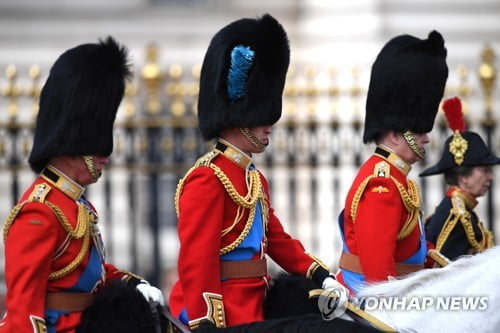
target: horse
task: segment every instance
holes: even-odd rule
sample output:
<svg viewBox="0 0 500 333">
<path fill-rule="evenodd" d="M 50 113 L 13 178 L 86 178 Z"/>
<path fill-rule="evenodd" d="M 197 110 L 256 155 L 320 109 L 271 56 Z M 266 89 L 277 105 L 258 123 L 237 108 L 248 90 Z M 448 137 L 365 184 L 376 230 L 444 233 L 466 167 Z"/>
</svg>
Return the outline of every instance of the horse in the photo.
<svg viewBox="0 0 500 333">
<path fill-rule="evenodd" d="M 500 246 L 495 246 L 479 254 L 468 256 L 464 256 L 442 268 L 426 269 L 413 273 L 399 279 L 364 286 L 358 294 L 358 300 L 365 301 L 365 311 L 390 326 L 397 332 L 431 332 L 445 329 L 452 332 L 498 332 L 500 325 L 500 288 L 497 287 L 500 282 Z M 366 308 L 371 300 L 370 310 Z"/>
<path fill-rule="evenodd" d="M 368 323 L 355 321 L 351 315 L 353 309 L 366 314 L 389 327 L 396 332 L 430 332 L 443 329 L 454 332 L 497 332 L 500 325 L 500 289 L 496 287 L 500 281 L 500 245 L 473 256 L 464 256 L 442 268 L 425 269 L 394 280 L 365 285 L 358 294 L 349 301 L 351 305 L 346 311 L 335 317 L 325 317 L 325 310 L 317 299 L 311 299 L 308 295 L 318 287 L 313 282 L 300 276 L 282 275 L 276 278 L 266 298 L 265 310 L 266 320 L 224 328 L 217 328 L 208 322 L 201 325 L 196 332 L 203 333 L 297 332 L 381 332 Z M 343 306 L 334 302 L 329 304 L 340 307 Z"/>
</svg>

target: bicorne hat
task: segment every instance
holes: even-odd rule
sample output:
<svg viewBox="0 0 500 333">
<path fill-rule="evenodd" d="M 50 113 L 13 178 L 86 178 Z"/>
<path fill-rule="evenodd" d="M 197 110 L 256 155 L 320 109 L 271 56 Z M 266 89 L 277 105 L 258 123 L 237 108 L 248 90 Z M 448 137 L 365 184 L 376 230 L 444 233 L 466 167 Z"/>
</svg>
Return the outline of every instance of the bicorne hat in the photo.
<svg viewBox="0 0 500 333">
<path fill-rule="evenodd" d="M 451 136 L 447 138 L 444 144 L 442 155 L 438 163 L 426 169 L 418 175 L 422 177 L 439 174 L 443 173 L 454 168 L 463 166 L 467 167 L 482 166 L 487 166 L 500 164 L 500 158 L 492 154 L 481 137 L 475 132 L 465 130 L 465 123 L 462 112 L 461 101 L 456 97 L 443 101 L 443 109 L 450 128 L 453 132 Z"/>
<path fill-rule="evenodd" d="M 48 78 L 41 92 L 33 146 L 29 158 L 30 167 L 36 172 L 40 172 L 52 157 L 61 156 L 96 155 L 109 156 L 113 148 L 113 126 L 117 110 L 124 94 L 125 82 L 130 73 L 127 57 L 128 49 L 119 45 L 111 36 L 97 43 L 80 45 L 66 51 L 58 58 L 52 67 Z"/>
<path fill-rule="evenodd" d="M 408 35 L 402 35 L 395 37 L 385 44 L 372 66 L 371 75 L 367 96 L 365 122 L 363 138 L 364 143 L 375 141 L 388 131 L 403 132 L 409 130 L 415 133 L 427 133 L 432 129 L 434 121 L 444 90 L 448 74 L 448 68 L 446 62 L 447 51 L 444 45 L 443 37 L 436 31 L 432 31 L 425 40 Z"/>
<path fill-rule="evenodd" d="M 281 24 L 268 13 L 257 19 L 244 18 L 230 23 L 215 34 L 211 41 L 204 58 L 201 71 L 198 110 L 199 127 L 203 137 L 208 140 L 218 137 L 221 131 L 231 128 L 247 128 L 274 124 L 281 116 L 283 90 L 290 57 L 289 42 L 285 31 Z"/>
</svg>

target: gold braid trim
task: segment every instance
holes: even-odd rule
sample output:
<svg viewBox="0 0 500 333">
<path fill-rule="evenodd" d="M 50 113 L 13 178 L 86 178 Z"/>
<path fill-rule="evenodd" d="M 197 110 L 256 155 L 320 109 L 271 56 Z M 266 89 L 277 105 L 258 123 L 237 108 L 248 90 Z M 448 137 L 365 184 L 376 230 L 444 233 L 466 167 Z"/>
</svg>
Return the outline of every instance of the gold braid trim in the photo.
<svg viewBox="0 0 500 333">
<path fill-rule="evenodd" d="M 48 279 L 50 280 L 54 280 L 65 276 L 72 272 L 80 265 L 87 253 L 89 248 L 90 238 L 90 228 L 87 228 L 87 230 L 83 236 L 83 240 L 82 245 L 80 251 L 73 261 L 63 268 L 57 271 L 50 273 Z"/>
<path fill-rule="evenodd" d="M 197 168 L 197 167 L 204 166 L 208 167 L 211 162 L 212 159 L 216 157 L 219 153 L 218 151 L 213 150 L 199 158 L 196 162 L 194 166 L 189 169 L 183 178 L 180 179 L 177 185 L 174 200 L 176 215 L 178 218 L 179 216 L 179 201 L 184 185 L 185 181 L 191 172 Z"/>
<path fill-rule="evenodd" d="M 51 209 L 61 223 L 66 232 L 70 234 L 73 239 L 79 239 L 86 234 L 89 229 L 90 217 L 90 213 L 85 207 L 82 203 L 78 203 L 78 215 L 77 224 L 75 228 L 73 229 L 70 223 L 59 207 L 55 205 L 48 201 L 43 202 Z"/>
<path fill-rule="evenodd" d="M 250 209 L 248 218 L 244 228 L 240 235 L 230 244 L 219 250 L 221 255 L 231 251 L 241 244 L 248 234 L 253 224 L 258 200 L 263 198 L 262 186 L 258 170 L 249 170 L 249 192 L 244 196 L 239 194 L 226 174 L 217 166 L 210 161 L 219 154 L 217 151 L 211 151 L 200 158 L 179 182 L 176 189 L 175 199 L 175 206 L 177 217 L 179 217 L 179 201 L 184 185 L 186 179 L 191 172 L 198 167 L 203 166 L 210 167 L 223 186 L 230 197 L 240 207 Z M 222 230 L 221 235 L 223 236 L 230 232 L 239 222 L 242 215 L 239 207 L 238 212 L 232 225 L 226 229 Z"/>
<path fill-rule="evenodd" d="M 230 180 L 224 172 L 217 166 L 211 163 L 210 166 L 214 171 L 214 173 L 219 179 L 229 195 L 234 202 L 238 205 L 248 209 L 252 208 L 255 206 L 258 199 L 261 198 L 261 185 L 260 176 L 257 170 L 250 170 L 249 173 L 250 183 L 249 187 L 250 187 L 249 191 L 245 197 L 239 194 Z"/>
<path fill-rule="evenodd" d="M 403 226 L 399 232 L 397 236 L 397 240 L 403 239 L 410 235 L 418 223 L 419 216 L 419 212 L 421 205 L 421 200 L 417 183 L 413 179 L 408 179 L 408 192 L 404 187 L 404 186 L 393 177 L 391 176 L 399 191 L 404 204 L 407 210 L 409 215 Z"/>
<path fill-rule="evenodd" d="M 5 243 L 8 233 L 9 229 L 16 217 L 27 201 L 25 201 L 13 207 L 3 226 L 3 239 Z"/>
<path fill-rule="evenodd" d="M 417 183 L 409 178 L 408 181 L 408 191 L 395 177 L 390 176 L 397 188 L 400 194 L 404 204 L 409 214 L 409 215 L 403 226 L 397 236 L 397 240 L 403 239 L 410 234 L 418 223 L 419 214 L 419 210 L 421 206 L 421 200 Z M 361 197 L 365 190 L 369 182 L 375 176 L 370 175 L 362 182 L 354 194 L 350 209 L 351 219 L 354 221 Z"/>
<path fill-rule="evenodd" d="M 350 212 L 351 218 L 354 222 L 357 211 L 358 206 L 362 195 L 368 183 L 373 177 L 374 176 L 370 175 L 362 182 L 356 191 L 354 195 L 352 200 Z"/>
<path fill-rule="evenodd" d="M 73 230 L 70 223 L 62 212 L 59 207 L 47 201 L 43 202 L 51 209 L 58 219 L 65 230 L 74 239 L 78 239 L 83 238 L 82 246 L 77 256 L 67 265 L 63 268 L 49 274 L 49 280 L 54 280 L 67 275 L 76 269 L 81 263 L 88 252 L 90 241 L 90 225 L 93 221 L 93 214 L 87 209 L 83 203 L 78 202 L 78 214 L 77 225 Z"/>
<path fill-rule="evenodd" d="M 436 242 L 436 249 L 437 251 L 441 251 L 441 250 L 449 236 L 451 232 L 457 224 L 459 217 L 456 213 L 452 207 L 450 214 L 444 224 L 440 232 Z"/>
<path fill-rule="evenodd" d="M 447 240 L 450 234 L 458 222 L 459 220 L 462 225 L 469 243 L 475 251 L 481 252 L 493 245 L 493 238 L 491 232 L 487 230 L 480 222 L 478 225 L 482 235 L 482 239 L 479 243 L 475 236 L 470 213 L 466 210 L 465 204 L 462 198 L 455 196 L 451 198 L 452 206 L 450 210 L 450 214 L 443 227 L 440 233 L 437 241 L 436 248 L 439 251 Z"/>
</svg>

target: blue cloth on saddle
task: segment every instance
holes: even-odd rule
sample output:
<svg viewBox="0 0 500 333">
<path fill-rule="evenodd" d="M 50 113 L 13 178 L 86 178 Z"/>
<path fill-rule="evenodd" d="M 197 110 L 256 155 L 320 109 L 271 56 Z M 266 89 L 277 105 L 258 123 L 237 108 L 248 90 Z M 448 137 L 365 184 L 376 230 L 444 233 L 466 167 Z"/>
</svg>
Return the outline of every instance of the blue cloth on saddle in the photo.
<svg viewBox="0 0 500 333">
<path fill-rule="evenodd" d="M 347 270 L 341 268 L 342 274 L 343 279 L 347 286 L 356 294 L 366 285 L 366 281 L 364 275 Z M 403 261 L 401 263 L 410 264 L 418 264 L 420 265 L 424 263 L 427 252 L 427 245 L 425 235 L 422 231 L 420 237 L 420 246 L 418 250 L 411 256 Z M 343 209 L 339 216 L 338 223 L 339 223 L 341 238 L 342 239 L 343 251 L 350 253 L 346 245 L 344 233 L 344 211 Z M 420 226 L 420 230 L 423 230 L 422 226 Z"/>
</svg>

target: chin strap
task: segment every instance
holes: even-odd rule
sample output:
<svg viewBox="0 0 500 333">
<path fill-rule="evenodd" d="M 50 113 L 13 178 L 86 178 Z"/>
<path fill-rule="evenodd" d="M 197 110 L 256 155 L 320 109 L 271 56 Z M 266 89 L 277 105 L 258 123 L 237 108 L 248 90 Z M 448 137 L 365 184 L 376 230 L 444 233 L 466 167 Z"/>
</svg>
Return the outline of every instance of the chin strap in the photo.
<svg viewBox="0 0 500 333">
<path fill-rule="evenodd" d="M 425 156 L 425 150 L 417 146 L 412 130 L 406 130 L 403 134 L 405 140 L 414 153 L 422 160 Z"/>
<path fill-rule="evenodd" d="M 83 158 L 85 162 L 87 168 L 91 176 L 96 180 L 97 180 L 100 178 L 101 174 L 97 172 L 94 161 L 93 157 L 90 155 L 84 155 Z"/>
<path fill-rule="evenodd" d="M 241 133 L 247 138 L 254 147 L 261 151 L 263 151 L 265 150 L 266 146 L 259 141 L 255 136 L 252 131 L 248 128 L 240 128 Z"/>
</svg>

